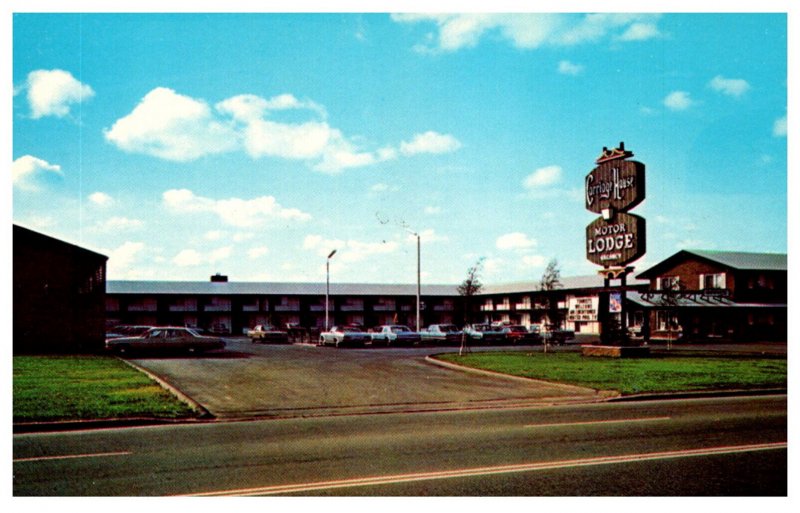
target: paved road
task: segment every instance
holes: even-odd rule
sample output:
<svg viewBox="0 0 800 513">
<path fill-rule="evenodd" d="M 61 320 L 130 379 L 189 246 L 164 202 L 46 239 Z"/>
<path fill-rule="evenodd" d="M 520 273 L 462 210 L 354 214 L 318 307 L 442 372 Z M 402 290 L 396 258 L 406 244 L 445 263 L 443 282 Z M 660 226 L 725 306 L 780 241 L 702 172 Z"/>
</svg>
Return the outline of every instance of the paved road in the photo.
<svg viewBox="0 0 800 513">
<path fill-rule="evenodd" d="M 199 403 L 218 418 L 283 417 L 375 412 L 421 411 L 526 404 L 552 404 L 573 401 L 590 401 L 597 398 L 596 391 L 585 388 L 478 375 L 435 366 L 424 358 L 431 353 L 457 350 L 457 348 L 398 348 L 338 349 L 331 347 L 251 344 L 247 339 L 231 339 L 224 353 L 213 353 L 197 358 L 139 358 L 133 362 L 160 377 Z"/>
<path fill-rule="evenodd" d="M 13 436 L 13 492 L 15 496 L 44 495 L 327 495 L 447 495 L 581 496 L 596 495 L 660 496 L 665 495 L 787 495 L 787 403 L 785 395 L 773 396 L 569 405 L 552 407 L 449 411 L 412 414 L 357 415 L 232 422 Z"/>
</svg>

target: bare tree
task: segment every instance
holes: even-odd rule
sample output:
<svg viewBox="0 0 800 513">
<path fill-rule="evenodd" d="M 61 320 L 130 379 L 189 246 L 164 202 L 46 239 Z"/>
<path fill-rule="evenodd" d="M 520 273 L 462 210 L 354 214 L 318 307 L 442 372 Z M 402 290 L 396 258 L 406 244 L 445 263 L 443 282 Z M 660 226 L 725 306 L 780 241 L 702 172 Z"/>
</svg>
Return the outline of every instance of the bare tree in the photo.
<svg viewBox="0 0 800 513">
<path fill-rule="evenodd" d="M 457 288 L 458 292 L 463 298 L 463 325 L 469 324 L 473 321 L 472 308 L 472 298 L 479 293 L 483 286 L 480 280 L 480 273 L 482 269 L 485 258 L 481 256 L 467 271 L 467 275 L 464 281 Z M 467 344 L 467 335 L 462 330 L 462 342 L 459 354 L 463 354 L 464 351 L 469 351 Z"/>
<path fill-rule="evenodd" d="M 548 332 L 561 326 L 561 313 L 558 307 L 558 302 L 552 293 L 552 291 L 562 288 L 560 268 L 556 259 L 551 259 L 548 263 L 541 277 L 539 286 L 540 290 L 546 293 L 544 298 L 547 306 Z M 545 333 L 544 342 L 544 351 L 547 353 L 549 333 Z"/>
</svg>

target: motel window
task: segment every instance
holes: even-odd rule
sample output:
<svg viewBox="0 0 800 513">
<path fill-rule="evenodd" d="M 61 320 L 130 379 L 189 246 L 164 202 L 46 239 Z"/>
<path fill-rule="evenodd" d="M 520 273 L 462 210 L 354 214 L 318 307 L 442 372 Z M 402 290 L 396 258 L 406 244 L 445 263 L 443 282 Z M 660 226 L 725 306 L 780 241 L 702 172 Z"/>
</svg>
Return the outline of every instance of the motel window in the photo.
<svg viewBox="0 0 800 513">
<path fill-rule="evenodd" d="M 672 330 L 676 329 L 678 322 L 677 314 L 671 311 L 657 310 L 656 313 L 656 325 L 658 331 L 665 331 Z"/>
<path fill-rule="evenodd" d="M 680 278 L 677 276 L 664 276 L 662 277 L 658 277 L 656 283 L 656 290 L 678 290 L 680 283 Z"/>
<path fill-rule="evenodd" d="M 714 289 L 726 289 L 726 277 L 725 273 L 718 273 L 714 274 L 699 274 L 699 287 L 701 290 Z"/>
</svg>

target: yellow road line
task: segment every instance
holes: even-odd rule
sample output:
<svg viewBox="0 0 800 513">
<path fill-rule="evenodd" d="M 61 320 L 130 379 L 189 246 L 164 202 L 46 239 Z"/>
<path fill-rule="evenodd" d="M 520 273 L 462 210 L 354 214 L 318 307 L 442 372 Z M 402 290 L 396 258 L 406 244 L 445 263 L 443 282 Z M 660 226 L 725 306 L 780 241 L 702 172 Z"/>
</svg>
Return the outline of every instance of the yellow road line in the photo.
<svg viewBox="0 0 800 513">
<path fill-rule="evenodd" d="M 660 417 L 636 418 L 607 420 L 574 422 L 539 424 L 531 424 L 524 426 L 528 428 L 539 428 L 562 427 L 582 426 L 593 425 L 624 424 L 639 422 L 653 422 L 671 420 L 671 417 L 665 417 Z"/>
<path fill-rule="evenodd" d="M 779 449 L 785 449 L 789 445 L 785 442 L 718 447 L 599 457 L 557 461 L 448 470 L 448 471 L 426 472 L 317 482 L 267 486 L 255 488 L 249 488 L 190 494 L 194 496 L 252 496 L 302 493 L 351 487 L 388 485 L 420 481 L 481 476 L 579 467 L 691 457 L 729 454 Z"/>
<path fill-rule="evenodd" d="M 104 457 L 123 456 L 133 454 L 129 451 L 125 451 L 121 452 L 91 453 L 82 454 L 45 456 L 13 459 L 13 463 L 56 460 L 73 459 L 85 458 Z"/>
</svg>

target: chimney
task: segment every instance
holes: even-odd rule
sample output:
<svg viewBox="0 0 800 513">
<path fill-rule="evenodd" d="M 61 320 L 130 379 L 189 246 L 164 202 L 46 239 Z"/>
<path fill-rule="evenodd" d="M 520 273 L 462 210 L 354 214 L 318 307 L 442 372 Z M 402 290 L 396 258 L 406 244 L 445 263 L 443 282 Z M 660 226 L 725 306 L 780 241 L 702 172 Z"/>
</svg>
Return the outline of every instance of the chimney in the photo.
<svg viewBox="0 0 800 513">
<path fill-rule="evenodd" d="M 224 283 L 228 282 L 228 276 L 226 275 L 222 275 L 219 273 L 217 273 L 209 278 L 212 283 Z"/>
</svg>

